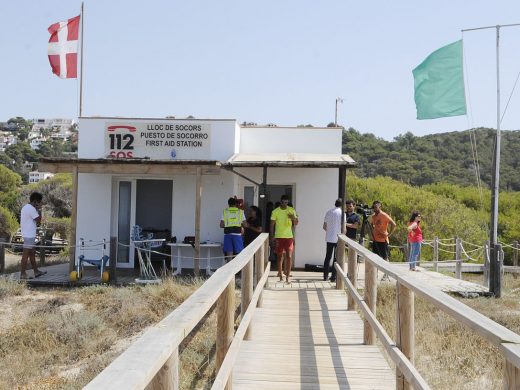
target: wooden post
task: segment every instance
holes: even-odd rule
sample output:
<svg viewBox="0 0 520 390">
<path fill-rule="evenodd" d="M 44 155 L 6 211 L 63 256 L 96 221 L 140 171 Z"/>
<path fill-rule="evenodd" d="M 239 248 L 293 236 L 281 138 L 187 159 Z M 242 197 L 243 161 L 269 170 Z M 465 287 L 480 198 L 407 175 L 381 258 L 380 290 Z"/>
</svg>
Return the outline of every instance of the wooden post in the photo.
<svg viewBox="0 0 520 390">
<path fill-rule="evenodd" d="M 200 276 L 200 237 L 201 215 L 201 206 L 202 184 L 202 168 L 197 166 L 196 177 L 196 198 L 195 221 L 195 232 L 194 255 L 194 272 L 195 276 Z"/>
<path fill-rule="evenodd" d="M 117 282 L 116 268 L 117 262 L 118 244 L 117 237 L 110 237 L 109 260 L 109 281 L 113 284 Z"/>
<path fill-rule="evenodd" d="M 504 381 L 504 390 L 515 390 L 520 388 L 520 369 L 519 369 L 511 363 L 506 360 L 505 364 Z"/>
<path fill-rule="evenodd" d="M 398 347 L 413 365 L 414 363 L 414 293 L 409 289 L 398 282 L 397 285 L 397 318 L 396 341 Z M 406 380 L 404 376 L 399 369 L 396 369 L 396 388 L 399 390 L 411 390 L 412 388 L 410 384 Z"/>
<path fill-rule="evenodd" d="M 264 264 L 265 250 L 265 245 L 262 245 L 259 249 L 255 255 L 255 276 L 256 274 L 255 280 L 256 288 L 258 288 L 258 284 L 263 275 L 264 270 L 265 268 Z M 260 295 L 257 302 L 257 307 L 262 307 L 263 301 L 263 293 L 260 293 Z"/>
<path fill-rule="evenodd" d="M 45 266 L 45 250 L 44 245 L 40 245 L 39 252 L 39 266 Z"/>
<path fill-rule="evenodd" d="M 69 273 L 75 269 L 76 244 L 77 244 L 76 234 L 77 214 L 77 205 L 78 183 L 78 166 L 74 165 L 72 169 L 72 199 L 71 222 L 71 229 L 70 238 L 69 242 L 71 243 L 69 250 Z"/>
<path fill-rule="evenodd" d="M 170 357 L 165 363 L 163 367 L 159 370 L 154 378 L 145 389 L 148 390 L 179 390 L 179 359 L 178 348 L 176 348 Z"/>
<path fill-rule="evenodd" d="M 241 318 L 243 318 L 245 314 L 253 295 L 253 258 L 251 258 L 241 271 Z M 250 340 L 251 336 L 251 324 L 245 333 L 244 340 Z"/>
<path fill-rule="evenodd" d="M 377 289 L 377 269 L 369 260 L 365 258 L 365 282 L 364 299 L 369 308 L 374 315 L 376 315 Z M 369 345 L 374 345 L 376 338 L 374 331 L 369 323 L 365 317 L 364 322 L 364 344 Z"/>
<path fill-rule="evenodd" d="M 455 273 L 455 277 L 458 279 L 462 279 L 462 247 L 461 249 L 462 243 L 460 239 L 461 238 L 456 237 L 455 242 L 455 247 L 456 245 L 455 252 L 456 252 L 455 257 L 456 262 Z"/>
<path fill-rule="evenodd" d="M 438 237 L 434 237 L 433 244 L 433 257 L 434 271 L 437 272 L 438 272 L 438 268 L 439 252 L 439 239 Z"/>
<path fill-rule="evenodd" d="M 489 288 L 490 286 L 489 272 L 490 266 L 490 248 L 489 241 L 486 241 L 483 248 L 484 252 L 484 285 Z"/>
<path fill-rule="evenodd" d="M 2 275 L 5 271 L 5 245 L 4 243 L 0 243 L 0 273 L 2 273 Z"/>
<path fill-rule="evenodd" d="M 357 253 L 354 248 L 350 247 L 348 251 L 348 277 L 354 288 L 357 288 L 356 267 L 357 269 Z M 353 294 L 349 294 L 348 299 L 348 303 L 347 310 L 355 310 L 355 301 L 352 295 Z"/>
<path fill-rule="evenodd" d="M 265 241 L 263 247 L 264 245 L 264 258 L 263 262 L 264 266 L 264 270 L 262 270 L 262 273 L 265 269 L 265 267 L 269 261 L 269 236 L 268 236 Z M 265 285 L 265 287 L 268 287 L 269 285 L 269 278 L 267 278 Z M 260 302 L 262 301 L 263 293 L 258 301 Z"/>
<path fill-rule="evenodd" d="M 336 250 L 336 261 L 339 267 L 344 270 L 345 268 L 345 260 L 344 262 L 345 254 L 345 243 L 342 239 L 338 238 L 338 240 Z M 337 276 L 336 281 L 336 287 L 339 291 L 344 289 L 344 282 L 342 278 Z"/>
<path fill-rule="evenodd" d="M 216 371 L 218 372 L 223 362 L 234 335 L 234 315 L 235 305 L 234 301 L 235 295 L 235 281 L 233 277 L 226 288 L 222 293 L 217 302 L 217 328 L 216 351 Z M 232 378 L 230 374 L 226 387 L 226 389 L 231 389 Z"/>
<path fill-rule="evenodd" d="M 518 266 L 518 259 L 519 245 L 519 241 L 517 240 L 515 240 L 513 244 L 513 266 Z"/>
</svg>

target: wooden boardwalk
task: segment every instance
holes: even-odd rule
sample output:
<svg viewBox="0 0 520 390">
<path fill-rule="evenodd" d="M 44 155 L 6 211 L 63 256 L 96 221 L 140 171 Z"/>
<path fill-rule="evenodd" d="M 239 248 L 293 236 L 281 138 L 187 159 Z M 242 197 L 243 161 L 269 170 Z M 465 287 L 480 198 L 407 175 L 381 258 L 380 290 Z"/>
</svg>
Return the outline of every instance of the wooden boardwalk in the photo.
<svg viewBox="0 0 520 390">
<path fill-rule="evenodd" d="M 270 279 L 270 287 L 264 291 L 263 304 L 261 308 L 257 308 L 253 318 L 251 340 L 243 340 L 232 375 L 234 389 L 310 389 L 395 389 L 395 373 L 389 366 L 378 346 L 363 345 L 363 322 L 356 311 L 347 311 L 347 297 L 344 291 L 333 289 L 332 283 L 319 281 L 323 275 L 316 273 L 294 272 L 292 285 L 275 282 L 275 273 Z"/>
</svg>

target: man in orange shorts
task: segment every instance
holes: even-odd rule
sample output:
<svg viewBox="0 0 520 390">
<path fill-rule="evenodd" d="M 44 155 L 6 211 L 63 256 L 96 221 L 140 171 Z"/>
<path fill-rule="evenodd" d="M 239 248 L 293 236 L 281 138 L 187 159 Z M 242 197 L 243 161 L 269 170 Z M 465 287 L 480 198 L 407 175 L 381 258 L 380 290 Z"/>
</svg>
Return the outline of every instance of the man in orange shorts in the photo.
<svg viewBox="0 0 520 390">
<path fill-rule="evenodd" d="M 281 205 L 272 211 L 270 226 L 270 232 L 271 240 L 276 242 L 276 248 L 278 272 L 278 276 L 281 282 L 283 280 L 282 271 L 282 265 L 284 262 L 284 253 L 285 255 L 285 267 L 286 283 L 290 282 L 290 274 L 292 257 L 292 253 L 294 249 L 294 241 L 293 226 L 298 225 L 298 218 L 295 209 L 289 206 L 289 198 L 284 194 L 281 198 Z"/>
</svg>

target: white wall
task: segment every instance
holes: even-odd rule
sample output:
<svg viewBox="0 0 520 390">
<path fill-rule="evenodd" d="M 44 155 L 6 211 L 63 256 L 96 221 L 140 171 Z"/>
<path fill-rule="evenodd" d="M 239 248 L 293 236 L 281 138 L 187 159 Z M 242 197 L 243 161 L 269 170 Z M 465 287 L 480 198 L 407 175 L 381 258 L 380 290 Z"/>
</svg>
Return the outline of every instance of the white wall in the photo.
<svg viewBox="0 0 520 390">
<path fill-rule="evenodd" d="M 342 142 L 342 128 L 294 128 L 272 127 L 241 127 L 240 149 L 240 153 L 308 153 L 341 154 Z"/>
<path fill-rule="evenodd" d="M 228 172 L 222 172 L 221 176 L 203 176 L 202 187 L 201 210 L 201 241 L 223 242 L 223 231 L 219 226 L 223 210 L 227 205 L 227 201 L 229 197 L 233 196 L 234 175 Z M 193 176 L 179 176 L 174 176 L 173 197 L 173 208 L 172 235 L 177 237 L 178 242 L 182 241 L 185 236 L 193 236 L 195 231 L 195 200 L 196 178 Z"/>
<path fill-rule="evenodd" d="M 267 185 L 282 184 L 294 184 L 294 197 L 293 201 L 299 218 L 299 223 L 296 229 L 295 266 L 302 269 L 305 264 L 323 264 L 325 253 L 325 233 L 322 228 L 324 216 L 327 210 L 333 207 L 338 194 L 338 170 L 333 168 L 268 168 L 267 179 Z M 255 168 L 239 168 L 238 171 L 258 182 L 261 182 L 261 169 Z M 241 179 L 240 184 L 251 185 Z"/>
<path fill-rule="evenodd" d="M 78 158 L 91 159 L 106 158 L 105 151 L 105 134 L 107 122 L 116 122 L 120 124 L 128 122 L 129 124 L 138 122 L 145 123 L 155 123 L 162 122 L 173 123 L 178 122 L 199 124 L 200 123 L 209 123 L 211 126 L 211 144 L 210 155 L 203 159 L 225 161 L 231 157 L 237 150 L 238 140 L 240 139 L 239 128 L 235 120 L 199 120 L 193 119 L 189 120 L 163 119 L 159 118 L 155 119 L 107 118 L 79 118 L 79 125 Z"/>
<path fill-rule="evenodd" d="M 77 221 L 76 229 L 77 233 L 77 239 L 82 238 L 86 240 L 99 241 L 103 239 L 110 240 L 111 206 L 112 179 L 111 175 L 95 174 L 78 174 L 78 198 Z M 97 253 L 88 253 L 90 254 L 101 257 L 101 252 Z M 79 251 L 76 251 L 76 255 L 79 256 Z"/>
</svg>

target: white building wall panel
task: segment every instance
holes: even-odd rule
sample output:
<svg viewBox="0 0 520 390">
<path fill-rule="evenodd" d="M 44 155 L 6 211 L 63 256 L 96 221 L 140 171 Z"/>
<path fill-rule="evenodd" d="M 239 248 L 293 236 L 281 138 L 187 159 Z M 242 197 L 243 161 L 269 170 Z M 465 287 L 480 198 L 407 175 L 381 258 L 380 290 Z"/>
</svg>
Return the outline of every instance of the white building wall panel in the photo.
<svg viewBox="0 0 520 390">
<path fill-rule="evenodd" d="M 103 239 L 110 240 L 111 206 L 112 179 L 111 175 L 97 174 L 78 174 L 78 197 L 77 220 L 77 239 L 82 238 L 86 240 L 99 241 Z"/>
<path fill-rule="evenodd" d="M 320 153 L 341 154 L 342 140 L 342 128 L 309 128 L 255 127 L 245 127 L 241 129 L 240 148 L 240 153 Z"/>
</svg>

